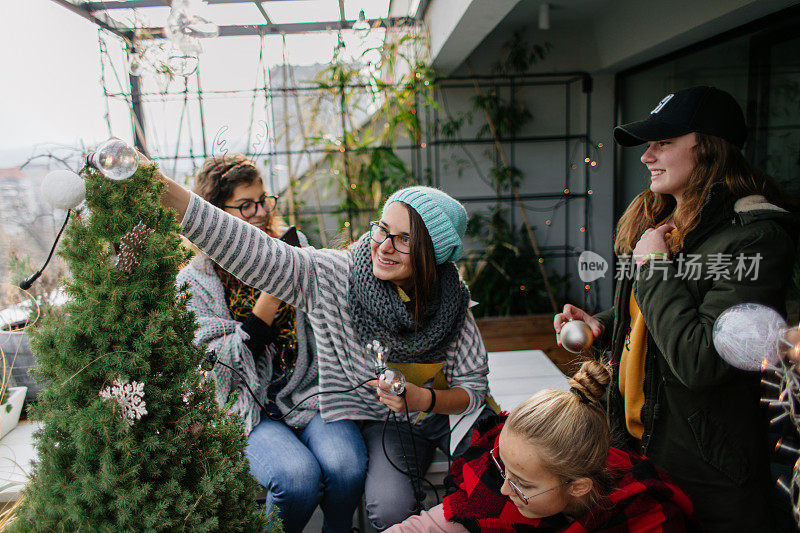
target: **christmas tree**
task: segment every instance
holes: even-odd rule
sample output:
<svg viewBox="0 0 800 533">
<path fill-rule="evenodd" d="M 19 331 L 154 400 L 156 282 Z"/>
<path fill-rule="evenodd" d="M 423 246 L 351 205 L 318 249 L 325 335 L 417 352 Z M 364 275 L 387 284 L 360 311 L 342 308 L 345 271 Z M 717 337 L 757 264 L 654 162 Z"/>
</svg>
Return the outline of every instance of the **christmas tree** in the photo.
<svg viewBox="0 0 800 533">
<path fill-rule="evenodd" d="M 64 284 L 71 299 L 62 309 L 47 316 L 31 340 L 38 362 L 38 379 L 48 383 L 31 415 L 44 424 L 36 435 L 37 459 L 11 528 L 20 531 L 258 531 L 264 528 L 279 529 L 279 524 L 267 519 L 256 499 L 259 489 L 249 470 L 243 451 L 246 441 L 240 418 L 230 416 L 214 400 L 213 381 L 202 374 L 203 349 L 192 344 L 196 320 L 186 308 L 187 295 L 174 287 L 175 275 L 191 254 L 182 246 L 174 213 L 158 203 L 164 185 L 154 177 L 155 167 L 140 167 L 132 178 L 113 182 L 94 171 L 84 170 L 87 191 L 85 205 L 73 213 L 60 252 L 67 261 L 71 274 Z"/>
</svg>

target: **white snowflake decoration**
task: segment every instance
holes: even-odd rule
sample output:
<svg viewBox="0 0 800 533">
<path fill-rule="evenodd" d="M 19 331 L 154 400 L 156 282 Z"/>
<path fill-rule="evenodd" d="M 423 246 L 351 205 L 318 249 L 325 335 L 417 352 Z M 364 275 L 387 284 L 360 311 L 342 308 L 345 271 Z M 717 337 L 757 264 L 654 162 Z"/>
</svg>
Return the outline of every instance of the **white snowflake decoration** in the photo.
<svg viewBox="0 0 800 533">
<path fill-rule="evenodd" d="M 120 379 L 115 379 L 113 383 L 100 390 L 99 396 L 104 399 L 115 399 L 122 410 L 123 419 L 132 427 L 134 420 L 138 420 L 148 413 L 146 409 L 146 403 L 144 400 L 144 383 L 135 381 L 125 383 Z"/>
</svg>

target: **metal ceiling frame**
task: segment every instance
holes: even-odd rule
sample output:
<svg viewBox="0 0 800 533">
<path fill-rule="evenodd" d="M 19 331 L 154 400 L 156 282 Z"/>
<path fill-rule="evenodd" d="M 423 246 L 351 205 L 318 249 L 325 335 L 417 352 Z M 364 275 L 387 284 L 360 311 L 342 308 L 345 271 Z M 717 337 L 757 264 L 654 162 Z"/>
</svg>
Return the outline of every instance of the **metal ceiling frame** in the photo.
<svg viewBox="0 0 800 533">
<path fill-rule="evenodd" d="M 135 40 L 159 39 L 164 37 L 164 27 L 142 27 L 124 26 L 105 13 L 122 9 L 133 9 L 171 6 L 169 0 L 126 0 L 111 2 L 96 1 L 78 2 L 67 0 L 51 0 L 121 38 L 129 45 Z M 275 35 L 326 32 L 351 29 L 356 20 L 345 19 L 344 0 L 338 0 L 338 4 L 340 16 L 339 20 L 292 23 L 276 23 L 270 18 L 263 4 L 298 1 L 300 0 L 207 0 L 207 4 L 255 4 L 264 19 L 265 24 L 244 24 L 219 26 L 219 36 Z M 413 16 L 366 19 L 372 28 L 381 27 L 385 28 L 416 24 L 424 8 Z M 428 4 L 422 0 L 420 6 Z"/>
<path fill-rule="evenodd" d="M 171 0 L 123 0 L 110 2 L 97 1 L 52 0 L 52 1 L 122 39 L 129 51 L 135 50 L 136 41 L 141 41 L 164 38 L 164 27 L 142 27 L 124 26 L 106 13 L 115 10 L 160 7 L 171 7 Z M 219 26 L 219 37 L 279 35 L 328 32 L 352 29 L 355 20 L 347 20 L 345 16 L 344 0 L 338 0 L 340 20 L 296 23 L 274 23 L 269 16 L 263 4 L 298 1 L 300 0 L 204 0 L 209 4 L 255 4 L 265 23 Z M 141 104 L 140 82 L 138 76 L 130 75 L 131 107 L 134 123 L 134 142 L 138 149 L 147 155 L 147 150 L 144 135 L 144 120 Z M 413 16 L 366 19 L 372 28 L 380 27 L 385 28 L 414 25 L 421 19 L 428 4 L 428 0 L 420 0 L 417 13 Z M 392 0 L 388 0 L 390 11 Z"/>
</svg>

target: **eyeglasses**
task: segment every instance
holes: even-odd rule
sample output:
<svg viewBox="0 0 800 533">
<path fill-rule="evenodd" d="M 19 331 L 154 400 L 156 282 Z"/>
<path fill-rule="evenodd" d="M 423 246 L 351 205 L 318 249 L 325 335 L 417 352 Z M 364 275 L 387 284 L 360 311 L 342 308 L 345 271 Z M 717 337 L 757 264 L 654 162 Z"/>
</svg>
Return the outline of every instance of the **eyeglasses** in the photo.
<svg viewBox="0 0 800 533">
<path fill-rule="evenodd" d="M 386 238 L 390 239 L 395 250 L 401 253 L 409 254 L 411 250 L 410 246 L 411 242 L 410 236 L 401 234 L 391 234 L 376 221 L 370 222 L 370 236 L 372 240 L 379 244 L 385 242 Z"/>
<path fill-rule="evenodd" d="M 273 210 L 276 206 L 278 197 L 264 194 L 263 193 L 259 200 L 255 201 L 251 200 L 246 200 L 240 204 L 235 206 L 227 205 L 223 205 L 223 207 L 234 209 L 238 209 L 242 217 L 246 220 L 251 218 L 257 214 L 259 205 L 267 213 Z"/>
<path fill-rule="evenodd" d="M 537 493 L 530 496 L 525 496 L 520 489 L 512 480 L 507 477 L 503 463 L 499 457 L 498 446 L 495 446 L 490 453 L 490 457 L 497 468 L 502 478 L 509 483 L 509 484 L 518 497 L 523 500 L 526 505 L 528 504 L 529 500 L 535 497 L 552 491 L 564 485 L 569 484 L 571 480 L 566 481 L 549 489 Z"/>
</svg>

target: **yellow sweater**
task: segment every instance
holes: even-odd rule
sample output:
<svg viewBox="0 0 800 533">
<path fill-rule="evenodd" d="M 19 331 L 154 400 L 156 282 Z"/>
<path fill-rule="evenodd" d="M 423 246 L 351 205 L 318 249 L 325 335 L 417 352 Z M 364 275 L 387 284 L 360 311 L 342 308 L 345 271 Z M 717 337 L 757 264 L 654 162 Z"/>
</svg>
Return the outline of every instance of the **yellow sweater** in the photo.
<svg viewBox="0 0 800 533">
<path fill-rule="evenodd" d="M 629 331 L 626 337 L 620 361 L 619 376 L 619 389 L 624 401 L 627 428 L 629 433 L 638 439 L 642 439 L 643 427 L 641 420 L 641 412 L 644 402 L 644 392 L 643 388 L 646 348 L 647 329 L 642 315 L 635 300 L 633 292 L 631 292 L 630 303 L 630 315 L 631 319 Z"/>
</svg>

